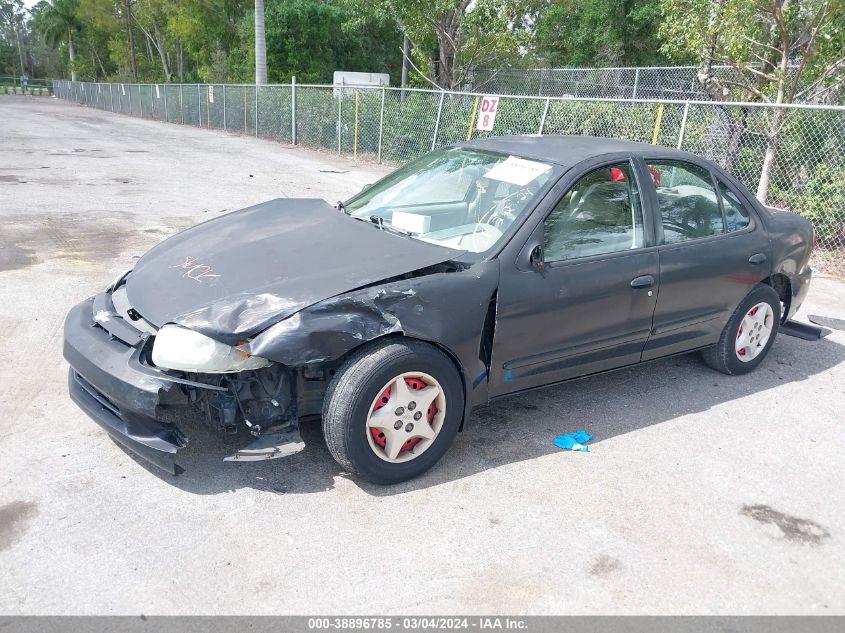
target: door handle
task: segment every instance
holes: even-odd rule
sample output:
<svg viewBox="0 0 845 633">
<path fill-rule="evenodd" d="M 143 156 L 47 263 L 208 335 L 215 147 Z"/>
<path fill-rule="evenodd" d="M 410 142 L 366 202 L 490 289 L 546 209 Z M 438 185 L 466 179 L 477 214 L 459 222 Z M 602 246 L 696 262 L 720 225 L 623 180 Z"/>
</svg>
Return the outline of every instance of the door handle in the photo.
<svg viewBox="0 0 845 633">
<path fill-rule="evenodd" d="M 634 278 L 630 283 L 631 288 L 645 288 L 650 287 L 654 285 L 655 281 L 654 277 L 651 275 L 645 275 Z"/>
<path fill-rule="evenodd" d="M 755 253 L 749 257 L 748 262 L 754 265 L 762 264 L 767 260 L 766 255 L 762 253 Z"/>
</svg>

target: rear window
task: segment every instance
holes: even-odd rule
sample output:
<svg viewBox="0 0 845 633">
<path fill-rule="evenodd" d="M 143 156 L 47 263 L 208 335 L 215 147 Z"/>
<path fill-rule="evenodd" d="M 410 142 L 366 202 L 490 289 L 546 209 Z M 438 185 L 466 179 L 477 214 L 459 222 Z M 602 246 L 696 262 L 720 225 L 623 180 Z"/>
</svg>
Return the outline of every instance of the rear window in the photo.
<svg viewBox="0 0 845 633">
<path fill-rule="evenodd" d="M 741 230 L 749 226 L 750 220 L 750 214 L 746 208 L 735 194 L 723 183 L 719 180 L 719 188 L 726 221 L 727 231 L 730 232 Z"/>
<path fill-rule="evenodd" d="M 656 191 L 663 227 L 664 239 L 665 243 L 676 243 L 725 233 L 725 226 L 718 198 L 709 171 L 694 164 L 683 161 L 650 161 L 647 166 Z"/>
</svg>

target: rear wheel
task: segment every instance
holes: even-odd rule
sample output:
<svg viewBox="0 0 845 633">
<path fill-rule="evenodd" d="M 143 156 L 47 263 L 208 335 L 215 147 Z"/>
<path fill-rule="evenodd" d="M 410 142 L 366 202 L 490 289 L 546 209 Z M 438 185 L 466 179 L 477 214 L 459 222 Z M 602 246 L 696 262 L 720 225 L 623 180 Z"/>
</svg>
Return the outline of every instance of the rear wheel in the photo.
<svg viewBox="0 0 845 633">
<path fill-rule="evenodd" d="M 769 286 L 761 284 L 753 289 L 739 305 L 724 328 L 718 343 L 702 352 L 703 359 L 711 367 L 725 374 L 736 375 L 750 372 L 760 364 L 773 344 L 779 329 L 781 310 L 780 300 L 776 291 Z"/>
<path fill-rule="evenodd" d="M 459 373 L 450 359 L 435 347 L 418 341 L 393 339 L 365 347 L 350 358 L 335 375 L 327 391 L 323 407 L 323 431 L 329 451 L 337 462 L 371 482 L 382 484 L 396 483 L 415 477 L 433 466 L 447 450 L 456 435 L 463 412 L 463 392 Z"/>
</svg>

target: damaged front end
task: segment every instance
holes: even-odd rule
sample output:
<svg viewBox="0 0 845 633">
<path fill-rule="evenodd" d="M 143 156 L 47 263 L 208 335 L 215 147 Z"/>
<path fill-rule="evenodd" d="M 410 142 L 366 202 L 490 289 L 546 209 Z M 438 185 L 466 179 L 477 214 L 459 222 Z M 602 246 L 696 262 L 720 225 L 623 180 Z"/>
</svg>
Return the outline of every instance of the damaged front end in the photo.
<svg viewBox="0 0 845 633">
<path fill-rule="evenodd" d="M 182 471 L 176 463 L 177 452 L 188 444 L 188 438 L 179 425 L 206 423 L 223 432 L 235 433 L 246 429 L 253 440 L 225 460 L 252 461 L 277 458 L 295 453 L 305 448 L 299 434 L 296 374 L 284 365 L 272 363 L 265 367 L 229 373 L 209 374 L 160 370 L 151 363 L 155 329 L 133 310 L 116 308 L 110 290 L 76 305 L 66 317 L 64 355 L 70 365 L 69 388 L 71 398 L 117 442 L 141 457 L 175 475 Z"/>
</svg>

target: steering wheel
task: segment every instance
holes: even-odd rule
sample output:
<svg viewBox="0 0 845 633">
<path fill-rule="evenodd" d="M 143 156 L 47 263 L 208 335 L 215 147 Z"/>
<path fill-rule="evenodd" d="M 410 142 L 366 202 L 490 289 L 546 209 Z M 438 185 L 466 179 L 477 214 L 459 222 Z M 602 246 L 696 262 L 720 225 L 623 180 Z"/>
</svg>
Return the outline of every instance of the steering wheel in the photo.
<svg viewBox="0 0 845 633">
<path fill-rule="evenodd" d="M 485 218 L 489 213 L 490 217 L 486 223 L 497 228 L 505 227 L 515 220 L 519 209 L 523 207 L 525 203 L 535 195 L 536 189 L 529 185 L 521 188 L 509 194 L 493 206 L 478 222 L 485 222 Z"/>
</svg>

